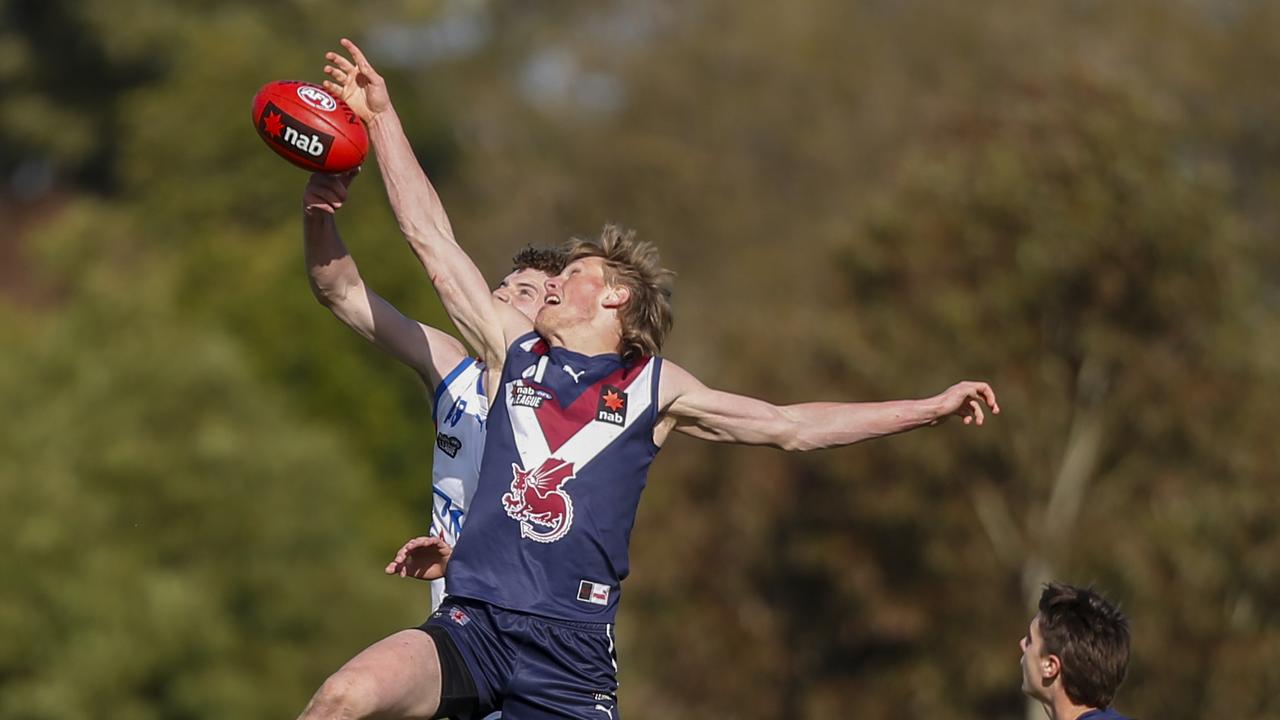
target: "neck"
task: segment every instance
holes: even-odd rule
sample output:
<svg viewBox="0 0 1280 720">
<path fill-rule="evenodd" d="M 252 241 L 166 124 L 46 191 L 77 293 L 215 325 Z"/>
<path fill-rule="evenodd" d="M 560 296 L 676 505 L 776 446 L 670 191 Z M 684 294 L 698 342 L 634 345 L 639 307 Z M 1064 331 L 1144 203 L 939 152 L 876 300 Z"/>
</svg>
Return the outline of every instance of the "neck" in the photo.
<svg viewBox="0 0 1280 720">
<path fill-rule="evenodd" d="M 1086 713 L 1099 709 L 1087 706 L 1077 705 L 1064 696 L 1055 697 L 1052 702 L 1044 704 L 1046 714 L 1050 720 L 1075 720 Z"/>
<path fill-rule="evenodd" d="M 551 346 L 564 348 L 588 356 L 607 354 L 619 354 L 621 350 L 621 331 L 615 326 L 597 327 L 591 324 L 582 324 L 569 327 L 558 328 L 545 334 L 545 338 Z"/>
</svg>

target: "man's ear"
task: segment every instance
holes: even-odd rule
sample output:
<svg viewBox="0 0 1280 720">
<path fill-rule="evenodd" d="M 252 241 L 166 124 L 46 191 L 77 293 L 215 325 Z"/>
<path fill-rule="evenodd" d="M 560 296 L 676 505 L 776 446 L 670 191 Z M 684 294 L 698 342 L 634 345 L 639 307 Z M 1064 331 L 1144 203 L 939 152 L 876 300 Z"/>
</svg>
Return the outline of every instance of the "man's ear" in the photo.
<svg viewBox="0 0 1280 720">
<path fill-rule="evenodd" d="M 629 300 L 630 294 L 630 289 L 625 286 L 610 286 L 603 299 L 602 304 L 605 308 L 616 309 L 622 306 Z"/>
<path fill-rule="evenodd" d="M 1058 677 L 1062 671 L 1062 666 L 1061 659 L 1056 655 L 1050 654 L 1041 661 L 1039 670 L 1042 677 L 1046 684 L 1050 683 Z"/>
</svg>

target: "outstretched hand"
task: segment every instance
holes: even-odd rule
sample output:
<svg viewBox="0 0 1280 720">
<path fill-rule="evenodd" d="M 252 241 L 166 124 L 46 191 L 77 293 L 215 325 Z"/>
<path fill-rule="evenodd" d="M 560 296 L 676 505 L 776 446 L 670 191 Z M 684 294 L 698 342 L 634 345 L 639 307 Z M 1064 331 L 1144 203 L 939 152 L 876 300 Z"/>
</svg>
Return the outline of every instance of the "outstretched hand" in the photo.
<svg viewBox="0 0 1280 720">
<path fill-rule="evenodd" d="M 366 123 L 371 122 L 375 116 L 391 107 L 389 95 L 384 78 L 377 73 L 358 47 L 351 40 L 344 38 L 339 42 L 351 56 L 351 60 L 336 52 L 328 52 L 325 56 L 330 64 L 325 66 L 324 71 L 331 79 L 322 82 L 325 89 L 341 98 Z"/>
<path fill-rule="evenodd" d="M 454 549 L 440 536 L 420 536 L 409 540 L 397 553 L 393 561 L 386 566 L 385 574 L 424 580 L 432 580 L 444 577 L 446 567 Z"/>
<path fill-rule="evenodd" d="M 987 382 L 963 381 L 952 386 L 935 398 L 939 404 L 938 414 L 934 424 L 941 422 L 953 415 L 962 417 L 965 425 L 973 424 L 979 426 L 984 423 L 984 405 L 991 410 L 992 414 L 999 414 L 1000 410 L 993 390 Z"/>
<path fill-rule="evenodd" d="M 312 174 L 304 191 L 303 206 L 306 213 L 322 212 L 332 215 L 344 204 L 350 184 L 359 173 L 360 167 L 349 171 L 337 174 L 317 173 Z"/>
</svg>

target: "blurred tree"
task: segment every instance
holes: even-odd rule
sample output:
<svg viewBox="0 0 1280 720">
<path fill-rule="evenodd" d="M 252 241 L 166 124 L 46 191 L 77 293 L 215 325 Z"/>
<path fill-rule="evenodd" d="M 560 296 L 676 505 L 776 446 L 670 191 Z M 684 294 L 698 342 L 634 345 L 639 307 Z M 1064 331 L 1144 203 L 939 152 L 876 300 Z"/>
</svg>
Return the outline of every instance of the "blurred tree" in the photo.
<svg viewBox="0 0 1280 720">
<path fill-rule="evenodd" d="M 787 6 L 706 2 L 629 7 L 596 5 L 534 29 L 525 17 L 508 26 L 528 65 L 584 86 L 592 77 L 614 77 L 624 100 L 600 109 L 572 91 L 551 102 L 523 94 L 521 85 L 487 85 L 458 123 L 474 135 L 459 226 L 477 223 L 491 232 L 584 233 L 608 218 L 636 224 L 682 272 L 671 355 L 717 384 L 782 400 L 838 395 L 874 399 L 933 391 L 961 376 L 989 376 L 1002 392 L 1008 415 L 976 438 L 957 429 L 805 458 L 674 444 L 660 464 L 641 520 L 621 635 L 626 703 L 659 717 L 885 715 L 1019 716 L 1016 643 L 1030 614 L 1025 597 L 1048 575 L 1102 583 L 1135 615 L 1139 656 L 1126 699 L 1142 714 L 1199 717 L 1142 664 L 1152 658 L 1215 699 L 1194 706 L 1258 708 L 1266 690 L 1238 693 L 1204 660 L 1226 631 L 1217 586 L 1190 579 L 1139 584 L 1105 529 L 1142 527 L 1124 546 L 1191 554 L 1190 546 L 1163 541 L 1144 499 L 1161 477 L 1190 508 L 1223 496 L 1204 477 L 1230 478 L 1228 495 L 1263 479 L 1268 455 L 1252 426 L 1273 413 L 1261 401 L 1226 402 L 1233 388 L 1274 384 L 1265 338 L 1274 325 L 1248 267 L 1260 248 L 1223 180 L 1222 146 L 1206 147 L 1197 133 L 1203 58 L 1243 25 L 1192 4 L 994 3 L 981 9 L 933 3 L 793 3 Z M 1152 608 L 1176 586 L 1206 623 L 1196 650 L 1169 642 L 1185 619 Z M 1212 433 L 1201 427 L 1203 407 L 1220 399 Z M 530 117 L 521 124 L 493 122 L 520 112 Z M 709 683 L 706 667 L 734 669 Z M 1224 511 L 1214 532 L 1235 532 Z M 477 59 L 474 72 L 505 58 Z"/>
<path fill-rule="evenodd" d="M 265 153 L 248 122 L 249 97 L 268 78 L 320 76 L 323 49 L 334 44 L 344 17 L 310 18 L 313 3 L 209 3 L 198 5 L 128 0 L 117 3 L 6 3 L 0 30 L 0 74 L 15 83 L 0 104 L 3 171 L 9 178 L 0 207 L 17 211 L 18 226 L 3 248 L 22 268 L 4 287 L 16 303 L 0 305 L 0 395 L 13 412 L 0 440 L 0 493 L 13 539 L 2 552 L 7 575 L 0 597 L 0 632 L 8 641 L 0 659 L 0 717 L 278 717 L 297 712 L 327 673 L 375 638 L 421 619 L 428 597 L 425 586 L 382 579 L 381 563 L 410 530 L 426 526 L 430 448 L 426 400 L 419 385 L 387 381 L 387 360 L 366 349 L 312 301 L 302 269 L 297 206 L 305 175 Z M 396 285 L 421 293 L 420 269 L 412 262 L 394 265 L 379 289 L 398 300 Z M 83 144 L 58 145 L 64 129 L 86 136 Z M 32 115 L 24 96 L 57 111 Z M 63 52 L 55 39 L 78 38 L 75 52 Z M 110 202 L 84 201 L 83 195 L 109 196 Z M 22 167 L 50 169 L 37 178 Z M 60 112 L 76 120 L 65 129 Z"/>
<path fill-rule="evenodd" d="M 866 236 L 841 255 L 847 291 L 841 304 L 863 309 L 882 302 L 888 313 L 865 309 L 839 323 L 843 334 L 871 347 L 892 348 L 880 367 L 848 367 L 855 380 L 870 372 L 900 381 L 937 374 L 938 358 L 952 348 L 976 367 L 994 367 L 1009 416 L 1021 419 L 1000 450 L 947 435 L 954 463 L 913 454 L 892 459 L 894 472 L 945 483 L 920 489 L 934 496 L 932 523 L 945 527 L 971 502 L 997 557 L 1019 575 L 1028 601 L 1048 578 L 1084 576 L 1124 598 L 1145 597 L 1134 620 L 1143 657 L 1158 657 L 1167 672 L 1184 665 L 1183 687 L 1209 683 L 1215 672 L 1197 643 L 1155 627 L 1180 627 L 1188 619 L 1168 616 L 1157 599 L 1173 589 L 1139 569 L 1160 565 L 1154 556 L 1192 557 L 1203 538 L 1186 532 L 1181 542 L 1160 532 L 1166 510 L 1141 499 L 1166 494 L 1203 507 L 1265 480 L 1258 472 L 1242 471 L 1228 458 L 1256 456 L 1262 449 L 1247 430 L 1251 413 L 1229 400 L 1241 383 L 1265 383 L 1248 309 L 1256 302 L 1239 224 L 1213 180 L 1181 160 L 1175 133 L 1185 120 L 1089 73 L 1014 85 L 1000 102 L 941 123 L 934 140 L 910 155 L 891 200 L 875 208 Z M 977 608 L 963 604 L 921 605 L 922 612 L 954 648 L 979 648 L 999 617 L 973 624 L 990 599 L 979 596 Z M 974 546 L 963 525 L 930 551 L 966 584 L 993 588 L 1008 584 L 986 559 L 947 550 Z M 976 706 L 993 702 L 1000 690 L 997 671 L 1008 652 L 997 645 L 990 656 L 971 650 L 969 669 L 947 696 L 973 692 Z M 1214 599 L 1223 592 L 1221 578 L 1183 574 L 1177 586 L 1201 603 L 1194 613 L 1212 629 L 1201 641 L 1215 645 L 1225 627 Z M 1185 702 L 1140 687 L 1126 696 L 1146 712 L 1172 717 L 1185 712 Z M 1203 408 L 1215 407 L 1213 424 L 1203 424 Z M 1222 533 L 1233 526 L 1224 513 L 1216 527 Z M 959 480 L 967 492 L 947 495 Z"/>
<path fill-rule="evenodd" d="M 659 462 L 640 520 L 620 628 L 624 710 L 630 717 L 1020 717 L 1016 650 L 1033 584 L 1050 575 L 1099 584 L 1133 616 L 1137 654 L 1119 705 L 1139 716 L 1277 715 L 1274 499 L 1277 350 L 1276 162 L 1275 4 L 1238 0 L 907 2 L 801 0 L 783 5 L 722 0 L 638 3 L 391 0 L 379 3 L 0 0 L 0 205 L 12 234 L 0 244 L 0 357 L 0 395 L 14 410 L 0 440 L 0 520 L 16 540 L 0 552 L 11 573 L 0 599 L 0 716 L 278 716 L 294 711 L 326 671 L 389 628 L 353 619 L 394 613 L 396 626 L 416 620 L 426 595 L 373 580 L 384 551 L 425 521 L 431 429 L 420 384 L 342 328 L 310 299 L 300 261 L 297 203 L 305 177 L 262 148 L 246 122 L 251 92 L 272 78 L 319 78 L 323 52 L 347 33 L 387 72 L 412 141 L 445 199 L 459 237 L 493 278 L 517 245 L 591 234 L 606 220 L 637 226 L 681 273 L 671 356 L 715 385 L 779 400 L 919 396 L 965 375 L 993 379 L 1007 414 L 978 434 L 956 427 L 805 457 L 676 441 Z M 366 169 L 338 222 L 371 285 L 420 320 L 445 323 Z"/>
<path fill-rule="evenodd" d="M 367 545 L 377 518 L 393 506 L 374 495 L 368 472 L 341 434 L 291 410 L 284 395 L 255 379 L 241 349 L 225 335 L 191 324 L 173 303 L 173 275 L 155 264 L 116 256 L 135 230 L 127 218 L 104 207 L 85 205 L 69 210 L 40 243 L 52 265 L 81 268 L 65 287 L 67 312 L 37 321 L 6 315 L 0 325 L 0 393 L 9 412 L 0 440 L 0 507 L 8 538 L 0 552 L 5 578 L 0 596 L 0 686 L 0 717 L 45 718 L 280 717 L 298 711 L 316 685 L 346 657 L 372 639 L 409 622 L 425 603 L 421 591 L 380 577 L 382 554 Z M 403 620 L 386 621 L 391 606 Z"/>
<path fill-rule="evenodd" d="M 15 150 L 10 189 L 14 198 L 54 198 L 23 214 L 42 219 L 56 212 L 57 203 L 77 192 L 105 194 L 136 223 L 137 236 L 131 247 L 142 256 L 165 259 L 165 266 L 178 275 L 174 300 L 193 323 L 212 324 L 245 346 L 246 356 L 267 383 L 281 387 L 291 402 L 336 424 L 362 428 L 352 436 L 356 451 L 376 464 L 375 480 L 404 503 L 401 515 L 382 529 L 381 544 L 397 543 L 405 533 L 426 526 L 432 434 L 425 391 L 413 373 L 390 371 L 391 362 L 342 328 L 310 298 L 300 257 L 300 196 L 306 175 L 265 151 L 250 128 L 248 108 L 253 92 L 266 81 L 290 76 L 319 81 L 325 50 L 380 18 L 422 15 L 398 1 L 363 8 L 358 22 L 304 0 L 264 6 L 255 2 L 206 3 L 176 7 L 156 0 L 75 3 L 7 1 L 0 47 L 10 49 L 12 79 L 18 92 L 0 99 L 0 145 Z M 341 221 L 373 287 L 418 319 L 449 326 L 383 205 L 363 199 L 376 185 L 362 180 L 371 190 L 357 193 Z M 426 157 L 446 159 L 450 148 L 433 113 L 421 112 L 428 119 L 409 126 L 417 138 L 425 126 Z M 83 34 L 76 53 L 62 53 L 50 36 Z M 51 106 L 50 114 L 33 113 L 21 103 L 27 94 Z M 84 153 L 61 146 L 54 139 L 83 135 Z M 54 117 L 59 112 L 77 120 L 74 134 Z M 22 248 L 7 248 L 5 256 L 22 266 Z M 52 168 L 37 178 L 21 168 Z"/>
</svg>

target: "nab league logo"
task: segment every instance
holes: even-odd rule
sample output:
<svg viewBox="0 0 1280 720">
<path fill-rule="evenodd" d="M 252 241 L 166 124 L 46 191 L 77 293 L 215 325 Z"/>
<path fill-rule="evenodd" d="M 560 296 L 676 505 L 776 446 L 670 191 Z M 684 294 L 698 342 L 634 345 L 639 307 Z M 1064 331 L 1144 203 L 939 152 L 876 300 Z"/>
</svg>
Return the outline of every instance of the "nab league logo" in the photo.
<svg viewBox="0 0 1280 720">
<path fill-rule="evenodd" d="M 548 391 L 523 384 L 516 384 L 511 386 L 512 404 L 516 406 L 530 407 L 536 409 L 541 407 L 544 402 L 554 397 Z"/>
<path fill-rule="evenodd" d="M 513 479 L 509 493 L 503 495 L 502 502 L 507 515 L 520 523 L 521 536 L 541 543 L 551 543 L 563 538 L 570 529 L 573 519 L 573 506 L 571 497 L 559 488 L 574 476 L 573 463 L 550 457 L 534 470 L 526 471 L 516 464 L 512 463 Z"/>
</svg>

